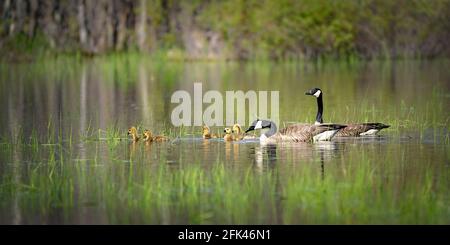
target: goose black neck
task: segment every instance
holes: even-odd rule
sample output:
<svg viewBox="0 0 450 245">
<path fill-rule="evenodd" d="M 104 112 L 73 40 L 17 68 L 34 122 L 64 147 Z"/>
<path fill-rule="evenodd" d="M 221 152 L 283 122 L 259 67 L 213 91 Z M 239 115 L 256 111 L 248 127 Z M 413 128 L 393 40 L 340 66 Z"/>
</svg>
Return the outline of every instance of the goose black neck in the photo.
<svg viewBox="0 0 450 245">
<path fill-rule="evenodd" d="M 323 111 L 323 103 L 322 94 L 320 94 L 318 98 L 317 96 L 317 101 L 318 109 L 316 117 L 316 122 L 321 123 L 323 123 L 323 117 L 322 119 Z"/>
</svg>

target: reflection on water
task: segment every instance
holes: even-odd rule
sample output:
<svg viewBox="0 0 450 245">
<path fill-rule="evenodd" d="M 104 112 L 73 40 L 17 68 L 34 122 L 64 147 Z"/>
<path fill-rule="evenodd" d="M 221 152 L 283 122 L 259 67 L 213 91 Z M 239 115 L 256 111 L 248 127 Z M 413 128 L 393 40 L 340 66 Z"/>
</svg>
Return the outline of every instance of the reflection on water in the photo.
<svg viewBox="0 0 450 245">
<path fill-rule="evenodd" d="M 448 115 L 450 76 L 445 63 L 404 62 L 391 66 L 377 63 L 352 66 L 343 65 L 316 67 L 310 64 L 181 64 L 161 65 L 146 61 L 126 64 L 95 60 L 87 63 L 25 64 L 0 67 L 0 210 L 0 224 L 49 224 L 148 223 L 152 224 L 221 223 L 263 224 L 314 223 L 448 223 L 449 183 Z M 325 120 L 334 122 L 365 121 L 380 121 L 393 126 L 376 137 L 336 138 L 331 142 L 310 143 L 283 143 L 275 145 L 260 145 L 258 140 L 224 142 L 222 138 L 206 140 L 201 138 L 200 128 L 187 129 L 181 133 L 170 125 L 170 94 L 179 89 L 192 91 L 192 83 L 203 81 L 203 90 L 280 90 L 280 129 L 288 122 L 312 122 L 315 114 L 315 102 L 303 94 L 307 88 L 320 87 L 327 93 L 325 104 Z M 131 124 L 171 135 L 171 141 L 159 143 L 132 142 L 122 139 Z M 214 133 L 221 130 L 213 127 Z"/>
</svg>

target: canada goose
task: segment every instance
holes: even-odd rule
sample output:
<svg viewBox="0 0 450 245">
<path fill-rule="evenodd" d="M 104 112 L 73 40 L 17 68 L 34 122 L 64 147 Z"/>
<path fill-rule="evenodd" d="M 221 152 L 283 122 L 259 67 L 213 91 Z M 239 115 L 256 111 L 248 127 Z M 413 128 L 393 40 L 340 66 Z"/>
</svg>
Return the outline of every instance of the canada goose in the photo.
<svg viewBox="0 0 450 245">
<path fill-rule="evenodd" d="M 349 124 L 345 125 L 346 127 L 339 131 L 336 135 L 336 137 L 355 136 L 374 135 L 378 133 L 381 129 L 391 127 L 382 123 L 356 123 L 354 124 Z M 314 96 L 317 98 L 318 112 L 317 112 L 315 124 L 323 124 L 323 93 L 321 89 L 317 88 L 313 88 L 304 94 Z"/>
<path fill-rule="evenodd" d="M 138 135 L 136 127 L 132 126 L 134 127 L 132 127 L 128 129 L 128 133 L 126 134 L 131 135 L 133 143 L 134 142 L 135 142 L 139 141 L 140 137 Z"/>
<path fill-rule="evenodd" d="M 277 128 L 274 122 L 267 120 L 262 120 L 256 119 L 252 124 L 246 131 L 246 133 L 253 130 L 260 129 L 268 128 L 270 130 L 260 135 L 260 142 L 265 143 L 273 143 L 285 141 L 296 142 L 306 142 L 327 141 L 331 140 L 338 131 L 346 126 L 335 124 L 322 124 L 318 125 L 304 124 L 293 124 L 286 127 L 282 129 L 277 132 Z"/>
<path fill-rule="evenodd" d="M 208 139 L 215 138 L 219 137 L 217 135 L 210 132 L 210 128 L 206 125 L 205 125 L 203 126 L 202 127 L 202 135 L 203 139 Z"/>
<path fill-rule="evenodd" d="M 232 134 L 232 130 L 229 128 L 225 128 L 224 131 L 225 135 L 224 136 L 224 140 L 227 141 L 232 141 L 234 140 L 234 136 Z"/>
<path fill-rule="evenodd" d="M 245 135 L 243 130 L 240 124 L 235 123 L 232 128 L 232 132 L 235 133 L 235 140 L 242 140 L 251 139 L 255 139 L 258 137 L 251 135 Z"/>
<path fill-rule="evenodd" d="M 144 129 L 143 138 L 144 136 L 143 140 L 146 142 L 159 142 L 166 141 L 169 139 L 165 136 L 161 135 L 153 136 L 152 132 L 150 130 L 146 129 L 145 131 Z"/>
</svg>

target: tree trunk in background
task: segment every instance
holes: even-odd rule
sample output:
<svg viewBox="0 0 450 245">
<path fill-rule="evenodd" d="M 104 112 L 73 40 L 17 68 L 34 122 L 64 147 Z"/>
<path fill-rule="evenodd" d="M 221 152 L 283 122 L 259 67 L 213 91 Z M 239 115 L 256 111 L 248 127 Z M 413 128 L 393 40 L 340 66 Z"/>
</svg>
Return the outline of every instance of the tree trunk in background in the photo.
<svg viewBox="0 0 450 245">
<path fill-rule="evenodd" d="M 86 0 L 85 3 L 86 8 L 85 15 L 87 31 L 87 42 L 88 46 L 86 52 L 90 53 L 88 54 L 93 54 L 97 53 L 95 41 L 95 36 L 97 35 L 96 30 L 96 19 L 100 19 L 98 18 L 101 16 L 97 17 L 97 11 L 99 10 L 94 9 L 97 7 L 98 1 L 94 1 Z"/>
<path fill-rule="evenodd" d="M 124 11 L 115 11 L 117 20 L 116 21 L 116 38 L 115 49 L 118 51 L 122 50 L 124 47 L 125 40 L 126 36 L 126 12 Z M 119 1 L 117 5 L 116 4 L 116 9 L 124 9 L 123 3 Z"/>
<path fill-rule="evenodd" d="M 41 9 L 42 11 L 40 21 L 39 25 L 42 27 L 44 35 L 46 36 L 49 43 L 52 48 L 56 47 L 55 37 L 56 38 L 58 34 L 57 31 L 57 26 L 56 28 L 57 23 L 55 23 L 53 19 L 54 9 L 54 3 L 52 0 L 42 1 L 42 7 Z"/>
<path fill-rule="evenodd" d="M 16 26 L 15 31 L 18 33 L 23 31 L 24 20 L 25 18 L 26 12 L 25 14 L 26 8 L 24 0 L 15 0 L 16 16 L 15 14 L 16 20 L 15 19 Z"/>
<path fill-rule="evenodd" d="M 110 50 L 114 48 L 114 42 L 115 22 L 115 18 L 114 5 L 114 1 L 107 1 L 106 4 L 106 34 L 107 46 L 108 50 Z"/>
<path fill-rule="evenodd" d="M 83 50 L 87 48 L 87 32 L 85 15 L 85 0 L 78 0 L 78 17 L 79 37 L 79 41 Z"/>
<path fill-rule="evenodd" d="M 140 0 L 139 13 L 139 20 L 137 21 L 136 30 L 137 35 L 138 45 L 140 51 L 146 51 L 147 49 L 146 41 L 147 31 L 147 0 Z"/>
<path fill-rule="evenodd" d="M 3 19 L 8 20 L 10 21 L 4 21 L 4 29 L 8 31 L 7 32 L 8 36 L 12 36 L 14 35 L 15 23 L 15 18 L 14 9 L 10 0 L 6 0 L 4 3 L 4 10 Z"/>
<path fill-rule="evenodd" d="M 168 0 L 161 0 L 162 14 L 161 12 L 162 17 L 161 30 L 161 32 L 165 34 L 166 33 L 170 32 L 170 23 L 169 18 L 170 18 L 169 14 L 170 8 L 169 10 L 169 5 Z"/>
<path fill-rule="evenodd" d="M 4 20 L 12 19 L 10 17 L 10 0 L 5 0 L 2 5 L 2 14 L 1 18 Z M 6 34 L 7 35 L 11 34 L 10 33 L 9 30 L 9 26 L 7 21 L 3 21 L 2 26 L 2 30 L 5 30 L 6 33 L 0 33 L 2 36 Z"/>
<path fill-rule="evenodd" d="M 38 4 L 38 0 L 30 0 L 30 7 L 29 5 L 30 11 L 30 15 L 28 31 L 28 37 L 32 38 L 33 37 L 34 37 L 36 29 L 37 16 Z"/>
</svg>

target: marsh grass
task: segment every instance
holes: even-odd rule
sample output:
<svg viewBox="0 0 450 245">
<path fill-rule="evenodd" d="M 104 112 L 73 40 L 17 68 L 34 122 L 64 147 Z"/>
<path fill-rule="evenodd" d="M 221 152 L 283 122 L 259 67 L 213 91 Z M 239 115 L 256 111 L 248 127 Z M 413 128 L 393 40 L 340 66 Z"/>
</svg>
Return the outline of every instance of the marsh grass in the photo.
<svg viewBox="0 0 450 245">
<path fill-rule="evenodd" d="M 22 166 L 19 179 L 13 175 L 2 176 L 0 194 L 2 215 L 12 215 L 17 212 L 26 217 L 36 217 L 24 223 L 82 223 L 87 222 L 115 224 L 122 223 L 179 224 L 260 224 L 269 223 L 292 224 L 304 223 L 371 224 L 449 224 L 448 193 L 449 189 L 445 175 L 438 179 L 429 168 L 429 162 L 425 166 L 415 165 L 417 170 L 425 172 L 412 183 L 405 183 L 401 171 L 407 171 L 407 166 L 386 163 L 375 164 L 371 157 L 363 152 L 340 163 L 323 177 L 317 170 L 317 162 L 301 164 L 301 171 L 286 171 L 281 168 L 267 169 L 263 172 L 256 171 L 252 165 L 237 169 L 232 168 L 222 161 L 217 161 L 211 165 L 196 163 L 186 163 L 175 166 L 164 164 L 165 158 L 160 158 L 157 164 L 149 164 L 148 160 L 132 161 L 124 164 L 119 162 L 101 167 L 94 160 L 76 161 L 66 160 L 59 152 L 62 147 L 53 145 L 46 148 L 45 153 L 32 151 L 33 158 L 41 159 L 41 162 Z M 77 220 L 78 214 L 93 211 L 92 221 Z M 7 214 L 12 201 L 20 209 Z"/>
</svg>

